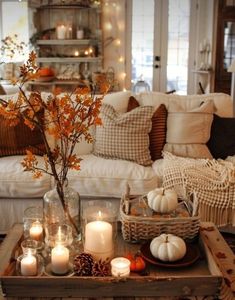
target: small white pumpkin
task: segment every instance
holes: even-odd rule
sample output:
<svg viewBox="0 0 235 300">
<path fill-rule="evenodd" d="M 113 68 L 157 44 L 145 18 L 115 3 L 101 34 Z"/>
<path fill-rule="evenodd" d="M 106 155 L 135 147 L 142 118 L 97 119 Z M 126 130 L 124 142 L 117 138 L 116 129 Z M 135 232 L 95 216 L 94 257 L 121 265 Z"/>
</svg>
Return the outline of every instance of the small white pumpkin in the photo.
<svg viewBox="0 0 235 300">
<path fill-rule="evenodd" d="M 151 241 L 150 246 L 150 251 L 153 256 L 163 261 L 173 262 L 179 260 L 185 256 L 186 252 L 186 245 L 183 239 L 177 236 L 170 234 L 161 234 L 160 236 L 156 237 Z"/>
<path fill-rule="evenodd" d="M 178 204 L 178 199 L 177 195 L 175 191 L 170 189 L 157 188 L 149 192 L 147 195 L 148 204 L 150 208 L 159 213 L 168 213 L 176 209 L 176 208 Z"/>
</svg>

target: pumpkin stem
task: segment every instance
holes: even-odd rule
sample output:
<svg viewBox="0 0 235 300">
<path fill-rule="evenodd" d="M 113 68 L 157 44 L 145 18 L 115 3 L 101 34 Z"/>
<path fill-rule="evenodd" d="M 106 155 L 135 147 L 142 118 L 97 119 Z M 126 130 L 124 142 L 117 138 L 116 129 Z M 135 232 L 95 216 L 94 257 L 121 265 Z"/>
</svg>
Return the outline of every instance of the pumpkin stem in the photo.
<svg viewBox="0 0 235 300">
<path fill-rule="evenodd" d="M 166 235 L 166 239 L 165 242 L 168 243 L 168 235 Z"/>
</svg>

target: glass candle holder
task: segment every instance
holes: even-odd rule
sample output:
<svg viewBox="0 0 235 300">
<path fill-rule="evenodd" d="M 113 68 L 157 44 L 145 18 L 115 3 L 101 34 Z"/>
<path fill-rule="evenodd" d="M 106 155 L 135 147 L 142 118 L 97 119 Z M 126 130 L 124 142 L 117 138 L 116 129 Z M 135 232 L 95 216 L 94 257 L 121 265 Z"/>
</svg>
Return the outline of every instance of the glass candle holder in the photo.
<svg viewBox="0 0 235 300">
<path fill-rule="evenodd" d="M 89 253 L 93 256 L 95 260 L 104 260 L 108 259 L 111 260 L 114 254 L 114 241 L 116 237 L 117 231 L 117 215 L 115 212 L 115 208 L 112 203 L 108 201 L 98 200 L 93 200 L 86 203 L 83 208 L 83 236 L 84 252 Z"/>
<path fill-rule="evenodd" d="M 111 264 L 111 272 L 113 276 L 118 277 L 122 277 L 129 276 L 130 272 L 130 261 L 126 258 L 122 257 L 119 257 L 112 259 Z"/>
<path fill-rule="evenodd" d="M 38 241 L 42 241 L 43 239 L 43 209 L 40 207 L 28 207 L 24 212 L 23 220 L 24 226 L 24 237 L 27 238 L 33 239 Z"/>
<path fill-rule="evenodd" d="M 16 271 L 17 275 L 26 276 L 38 276 L 42 275 L 43 271 L 43 259 L 40 255 L 31 253 L 29 250 L 26 254 L 21 255 L 17 258 L 16 265 Z"/>
<path fill-rule="evenodd" d="M 26 254 L 31 253 L 33 255 L 35 255 L 42 252 L 43 248 L 43 243 L 41 241 L 37 241 L 32 239 L 26 239 L 21 242 L 22 253 L 26 255 Z"/>
<path fill-rule="evenodd" d="M 51 224 L 46 226 L 45 229 L 45 242 L 48 247 L 55 247 L 56 244 L 59 244 L 65 246 L 69 246 L 71 245 L 73 241 L 72 228 L 70 225 L 66 224 L 60 224 L 56 223 L 58 224 Z"/>
</svg>

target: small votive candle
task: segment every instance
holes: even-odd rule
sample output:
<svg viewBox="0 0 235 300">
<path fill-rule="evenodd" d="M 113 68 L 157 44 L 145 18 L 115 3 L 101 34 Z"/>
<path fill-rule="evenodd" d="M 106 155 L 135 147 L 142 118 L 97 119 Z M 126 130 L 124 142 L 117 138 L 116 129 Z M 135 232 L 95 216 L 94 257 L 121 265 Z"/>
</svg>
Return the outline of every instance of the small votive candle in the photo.
<svg viewBox="0 0 235 300">
<path fill-rule="evenodd" d="M 21 270 L 21 274 L 24 276 L 33 276 L 37 275 L 37 260 L 35 256 L 33 256 L 29 251 L 26 256 L 22 258 L 20 268 Z"/>
<path fill-rule="evenodd" d="M 31 239 L 35 240 L 39 240 L 38 241 L 42 239 L 43 229 L 43 227 L 40 221 L 37 221 L 33 222 L 29 230 L 29 234 Z"/>
<path fill-rule="evenodd" d="M 51 254 L 51 265 L 52 271 L 53 273 L 61 275 L 67 273 L 69 269 L 69 250 L 65 247 L 64 246 L 59 244 L 52 249 Z"/>
<path fill-rule="evenodd" d="M 75 51 L 74 54 L 75 57 L 78 57 L 79 55 L 79 51 Z"/>
<path fill-rule="evenodd" d="M 111 264 L 111 272 L 113 276 L 118 277 L 122 277 L 129 276 L 130 272 L 130 261 L 126 258 L 122 257 L 119 257 L 112 259 Z"/>
</svg>

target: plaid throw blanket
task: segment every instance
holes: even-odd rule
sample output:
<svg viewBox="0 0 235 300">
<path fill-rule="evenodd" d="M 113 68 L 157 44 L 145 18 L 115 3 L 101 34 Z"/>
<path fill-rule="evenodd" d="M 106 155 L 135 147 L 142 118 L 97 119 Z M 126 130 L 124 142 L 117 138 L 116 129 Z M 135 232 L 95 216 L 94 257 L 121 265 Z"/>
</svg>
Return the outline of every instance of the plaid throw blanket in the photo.
<svg viewBox="0 0 235 300">
<path fill-rule="evenodd" d="M 229 224 L 235 225 L 235 158 L 224 160 L 197 159 L 178 157 L 165 151 L 163 155 L 164 159 L 163 180 L 163 188 L 174 188 L 180 197 L 187 198 L 192 192 L 195 196 L 193 200 L 197 202 L 193 205 L 197 207 L 198 213 L 202 221 L 213 221 L 217 226 L 221 226 Z"/>
</svg>

